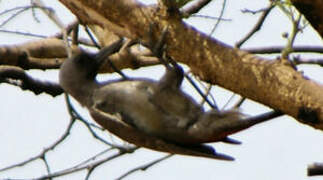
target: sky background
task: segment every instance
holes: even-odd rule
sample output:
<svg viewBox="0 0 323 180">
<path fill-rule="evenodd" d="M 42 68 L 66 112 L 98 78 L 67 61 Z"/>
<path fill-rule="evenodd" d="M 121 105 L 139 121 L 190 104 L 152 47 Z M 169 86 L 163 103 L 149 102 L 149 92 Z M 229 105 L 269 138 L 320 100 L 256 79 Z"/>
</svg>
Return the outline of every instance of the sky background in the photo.
<svg viewBox="0 0 323 180">
<path fill-rule="evenodd" d="M 283 116 L 231 136 L 243 142 L 241 146 L 236 146 L 219 143 L 212 144 L 218 151 L 235 157 L 237 161 L 229 162 L 177 155 L 154 166 L 146 171 L 138 171 L 126 179 L 215 179 L 233 180 L 238 179 L 257 179 L 268 180 L 291 179 L 296 180 L 311 179 L 316 180 L 320 177 L 306 177 L 306 166 L 314 162 L 323 162 L 323 133 L 308 126 L 299 123 L 287 116 Z M 32 93 L 6 84 L 0 84 L 0 168 L 26 159 L 37 154 L 56 140 L 64 131 L 70 119 L 66 107 L 63 95 L 53 98 L 49 95 L 43 94 L 36 96 Z M 71 136 L 53 151 L 47 154 L 52 172 L 70 167 L 108 148 L 93 139 L 87 129 L 79 123 L 71 130 Z M 241 1 L 228 1 L 224 15 L 229 21 L 222 22 L 213 35 L 217 39 L 227 44 L 232 45 L 243 37 L 256 23 L 258 15 L 242 14 L 241 10 L 247 8 L 255 11 L 268 6 L 268 0 L 250 1 L 243 0 Z M 126 155 L 103 165 L 94 172 L 90 179 L 113 179 L 133 168 L 167 155 L 142 148 L 134 153 Z M 285 32 L 290 32 L 291 24 L 281 11 L 275 9 L 266 20 L 263 28 L 242 47 L 269 47 L 275 45 L 285 45 L 286 41 L 281 34 Z M 40 12 L 36 13 L 41 23 L 36 22 L 32 19 L 31 12 L 27 11 L 0 29 L 27 32 L 45 35 L 53 35 L 60 30 Z M 37 177 L 45 173 L 45 167 L 42 162 L 38 160 L 26 166 L 0 173 L 0 178 L 26 178 Z M 297 36 L 296 45 L 310 45 L 323 46 L 322 41 L 313 29 L 307 26 L 303 33 Z M 134 71 L 130 70 L 123 71 L 129 76 L 146 77 L 157 79 L 163 74 L 164 67 L 150 67 Z M 66 25 L 76 18 L 66 9 L 56 1 L 48 0 L 44 2 L 58 13 Z M 39 39 L 30 37 L 0 33 L 0 45 L 16 44 Z M 193 18 L 186 21 L 203 32 L 209 34 L 215 23 L 213 19 Z M 323 83 L 323 67 L 303 65 L 298 68 L 304 71 L 305 75 L 318 82 Z M 268 111 L 267 107 L 248 100 L 242 107 L 243 112 L 254 115 Z M 27 73 L 42 80 L 58 81 L 57 71 L 47 71 L 33 70 Z M 200 14 L 218 17 L 223 1 L 214 1 L 200 12 Z M 218 105 L 223 106 L 233 93 L 218 87 L 214 89 Z M 0 4 L 0 12 L 13 7 L 28 5 L 29 1 L 22 0 L 18 1 L 2 0 Z M 73 180 L 83 179 L 85 171 L 58 178 Z M 198 99 L 192 87 L 185 83 L 183 89 L 190 94 Z M 100 76 L 100 80 L 118 77 L 108 74 Z M 86 111 L 74 102 L 83 115 L 90 119 Z M 103 136 L 110 140 L 112 137 L 106 132 Z M 9 16 L 0 16 L 1 22 Z M 276 58 L 277 54 L 269 58 Z M 148 0 L 144 3 L 153 3 Z"/>
</svg>

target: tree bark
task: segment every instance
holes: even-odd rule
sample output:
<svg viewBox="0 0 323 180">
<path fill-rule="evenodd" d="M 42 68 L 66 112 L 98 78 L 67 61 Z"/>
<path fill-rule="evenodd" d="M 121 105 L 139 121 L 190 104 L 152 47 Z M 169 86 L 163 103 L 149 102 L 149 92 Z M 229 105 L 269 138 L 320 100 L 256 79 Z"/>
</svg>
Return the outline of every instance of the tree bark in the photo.
<svg viewBox="0 0 323 180">
<path fill-rule="evenodd" d="M 149 28 L 152 27 L 153 39 L 158 39 L 163 29 L 167 26 L 168 30 L 166 41 L 168 54 L 177 61 L 188 65 L 191 69 L 193 73 L 203 80 L 210 83 L 219 85 L 243 96 L 266 105 L 274 109 L 279 110 L 295 118 L 300 122 L 308 124 L 323 131 L 323 86 L 305 77 L 290 64 L 285 60 L 270 60 L 261 58 L 240 50 L 233 48 L 198 31 L 181 20 L 177 13 L 170 14 L 165 7 L 159 6 L 160 7 L 145 6 L 133 0 L 59 0 L 65 5 L 79 18 L 80 22 L 87 24 L 95 24 L 108 29 L 119 35 L 134 39 L 139 39 L 145 42 L 149 42 Z"/>
</svg>

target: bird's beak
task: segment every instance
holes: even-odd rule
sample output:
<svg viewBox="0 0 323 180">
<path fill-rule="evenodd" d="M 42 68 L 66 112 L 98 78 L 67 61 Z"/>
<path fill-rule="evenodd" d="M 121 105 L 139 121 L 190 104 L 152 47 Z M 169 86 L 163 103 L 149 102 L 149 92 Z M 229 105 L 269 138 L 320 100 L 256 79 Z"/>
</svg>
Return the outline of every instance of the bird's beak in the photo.
<svg viewBox="0 0 323 180">
<path fill-rule="evenodd" d="M 123 42 L 123 39 L 121 39 L 113 43 L 109 46 L 103 47 L 95 56 L 96 64 L 97 62 L 98 67 L 100 67 L 110 55 L 119 51 L 122 46 Z"/>
</svg>

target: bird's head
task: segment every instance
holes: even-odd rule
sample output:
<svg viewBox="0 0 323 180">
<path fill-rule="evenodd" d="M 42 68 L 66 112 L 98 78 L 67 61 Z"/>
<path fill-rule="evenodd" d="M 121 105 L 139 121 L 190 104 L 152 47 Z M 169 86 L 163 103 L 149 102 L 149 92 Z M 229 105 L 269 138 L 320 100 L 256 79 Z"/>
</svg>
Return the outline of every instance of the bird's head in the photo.
<svg viewBox="0 0 323 180">
<path fill-rule="evenodd" d="M 95 78 L 101 66 L 105 61 L 107 57 L 116 52 L 119 50 L 122 44 L 122 40 L 119 40 L 111 45 L 103 48 L 97 53 L 90 53 L 86 51 L 83 50 L 70 58 L 63 63 L 60 69 L 60 83 L 63 87 L 64 89 L 64 81 L 68 81 L 68 83 L 71 83 L 71 79 L 73 79 L 79 82 L 89 81 L 93 81 Z"/>
</svg>

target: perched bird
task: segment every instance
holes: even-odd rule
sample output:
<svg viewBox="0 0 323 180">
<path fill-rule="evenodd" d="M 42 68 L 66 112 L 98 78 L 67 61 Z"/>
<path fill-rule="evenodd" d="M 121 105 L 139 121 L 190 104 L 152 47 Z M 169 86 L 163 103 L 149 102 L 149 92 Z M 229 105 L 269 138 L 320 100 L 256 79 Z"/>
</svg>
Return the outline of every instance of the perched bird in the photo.
<svg viewBox="0 0 323 180">
<path fill-rule="evenodd" d="M 235 110 L 231 111 L 224 111 L 212 110 L 205 112 L 203 108 L 193 100 L 190 96 L 183 92 L 180 88 L 183 78 L 183 71 L 181 67 L 176 65 L 166 69 L 165 75 L 158 81 L 143 78 L 139 79 L 125 79 L 115 80 L 103 83 L 98 82 L 95 78 L 101 65 L 107 56 L 117 51 L 121 45 L 117 42 L 110 46 L 102 49 L 96 54 L 82 52 L 65 61 L 60 68 L 59 79 L 60 84 L 64 90 L 76 99 L 80 104 L 89 108 L 95 108 L 103 112 L 114 115 L 119 118 L 130 126 L 150 136 L 157 137 L 169 142 L 181 145 L 193 146 L 209 142 L 224 141 L 233 142 L 226 136 L 242 130 L 264 121 L 265 120 L 244 119 L 244 115 Z"/>
</svg>

